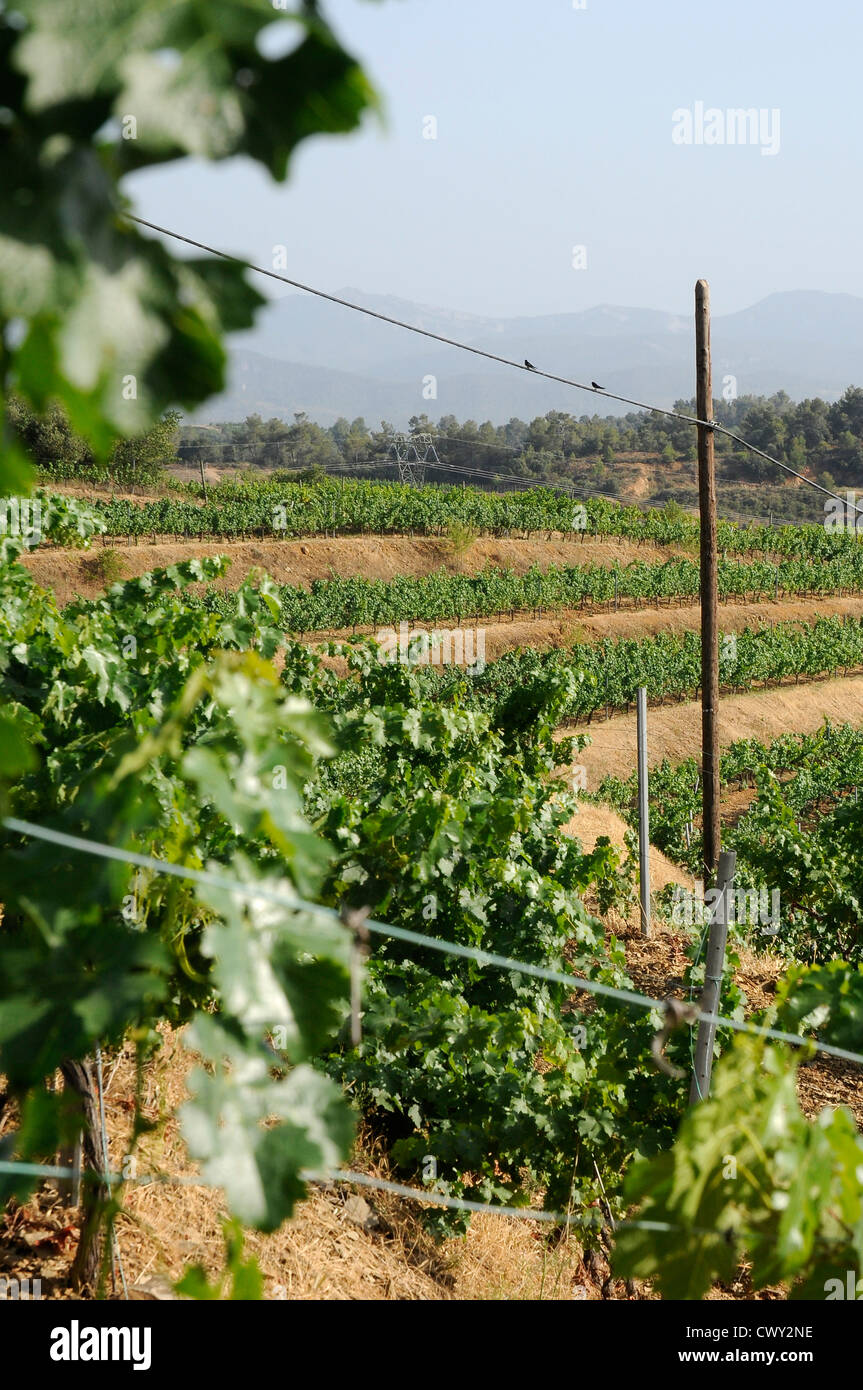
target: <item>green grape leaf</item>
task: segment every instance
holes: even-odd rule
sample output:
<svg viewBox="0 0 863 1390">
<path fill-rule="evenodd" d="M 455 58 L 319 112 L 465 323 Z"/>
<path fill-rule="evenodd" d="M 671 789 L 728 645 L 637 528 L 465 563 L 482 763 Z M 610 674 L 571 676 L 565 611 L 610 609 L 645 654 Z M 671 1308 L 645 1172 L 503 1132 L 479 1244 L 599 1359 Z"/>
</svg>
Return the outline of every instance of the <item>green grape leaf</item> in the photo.
<svg viewBox="0 0 863 1390">
<path fill-rule="evenodd" d="M 186 1046 L 207 1056 L 215 1068 L 212 1075 L 199 1067 L 189 1078 L 190 1099 L 181 1107 L 181 1125 L 191 1156 L 201 1161 L 204 1181 L 223 1188 L 232 1213 L 245 1224 L 272 1232 L 291 1214 L 306 1192 L 302 1169 L 329 1169 L 339 1165 L 349 1153 L 354 1123 L 338 1085 L 303 1063 L 282 1080 L 273 1081 L 264 1049 L 243 1045 L 214 1019 L 200 1014 L 188 1031 Z"/>
</svg>

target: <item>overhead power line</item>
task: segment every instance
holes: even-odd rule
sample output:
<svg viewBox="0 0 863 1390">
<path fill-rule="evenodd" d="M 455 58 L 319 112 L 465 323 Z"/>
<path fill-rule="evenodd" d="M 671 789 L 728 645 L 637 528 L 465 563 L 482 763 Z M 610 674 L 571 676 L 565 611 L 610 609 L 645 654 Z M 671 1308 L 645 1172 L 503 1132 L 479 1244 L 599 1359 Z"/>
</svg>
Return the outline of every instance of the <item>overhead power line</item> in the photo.
<svg viewBox="0 0 863 1390">
<path fill-rule="evenodd" d="M 444 462 L 439 459 L 435 462 L 426 461 L 426 469 L 433 472 L 439 470 L 502 482 L 516 488 L 558 491 L 566 495 L 587 498 L 599 497 L 619 501 L 617 494 L 596 489 L 585 488 L 574 482 L 558 479 L 535 479 L 513 474 L 492 472 L 469 465 Z M 329 475 L 338 475 L 343 473 L 348 476 L 362 469 L 398 468 L 396 462 L 383 456 L 375 460 L 351 463 L 347 462 L 320 465 L 323 471 Z M 219 441 L 216 447 L 225 448 L 243 447 L 230 441 Z M 443 435 L 433 435 L 438 442 L 447 443 L 451 437 Z M 264 443 L 285 437 L 280 435 L 269 437 Z M 206 446 L 194 444 L 195 448 Z M 513 446 L 499 446 L 508 449 Z"/>
<path fill-rule="evenodd" d="M 712 423 L 662 407 L 657 407 L 598 388 L 586 383 L 553 374 L 533 366 L 527 367 L 523 363 L 409 323 L 296 280 L 237 256 L 127 212 L 129 220 L 164 235 L 278 281 L 291 287 L 399 328 L 472 354 L 546 379 L 600 396 L 694 424 Z"/>
<path fill-rule="evenodd" d="M 127 213 L 128 220 L 176 240 L 317 297 L 415 334 L 521 371 L 598 396 L 633 406 L 638 409 L 694 425 L 699 425 L 720 433 L 804 483 L 863 515 L 863 508 L 800 473 L 717 422 L 620 395 L 598 386 L 548 372 L 524 361 L 520 362 L 398 319 L 311 286 L 140 217 Z"/>
</svg>

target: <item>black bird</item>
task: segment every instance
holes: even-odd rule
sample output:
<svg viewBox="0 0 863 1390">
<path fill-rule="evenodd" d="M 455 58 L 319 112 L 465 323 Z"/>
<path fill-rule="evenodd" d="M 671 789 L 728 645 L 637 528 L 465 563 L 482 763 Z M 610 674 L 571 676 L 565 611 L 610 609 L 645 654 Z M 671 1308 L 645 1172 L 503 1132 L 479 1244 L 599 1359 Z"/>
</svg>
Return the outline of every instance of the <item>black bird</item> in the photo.
<svg viewBox="0 0 863 1390">
<path fill-rule="evenodd" d="M 592 380 L 591 385 L 594 390 L 605 390 L 605 388 Z"/>
<path fill-rule="evenodd" d="M 527 359 L 525 357 L 524 362 L 525 368 L 529 370 L 536 370 L 535 366 Z"/>
</svg>

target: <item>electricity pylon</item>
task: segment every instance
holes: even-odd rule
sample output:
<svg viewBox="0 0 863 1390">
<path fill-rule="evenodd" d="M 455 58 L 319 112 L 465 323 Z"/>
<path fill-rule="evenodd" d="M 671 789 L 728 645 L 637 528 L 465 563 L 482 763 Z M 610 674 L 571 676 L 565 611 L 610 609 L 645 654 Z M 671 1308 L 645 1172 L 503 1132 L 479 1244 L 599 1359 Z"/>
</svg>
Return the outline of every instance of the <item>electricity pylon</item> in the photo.
<svg viewBox="0 0 863 1390">
<path fill-rule="evenodd" d="M 391 438 L 388 451 L 394 454 L 398 466 L 400 482 L 416 486 L 424 484 L 426 464 L 440 463 L 432 435 L 428 433 L 407 434 L 403 433 L 396 433 Z"/>
</svg>

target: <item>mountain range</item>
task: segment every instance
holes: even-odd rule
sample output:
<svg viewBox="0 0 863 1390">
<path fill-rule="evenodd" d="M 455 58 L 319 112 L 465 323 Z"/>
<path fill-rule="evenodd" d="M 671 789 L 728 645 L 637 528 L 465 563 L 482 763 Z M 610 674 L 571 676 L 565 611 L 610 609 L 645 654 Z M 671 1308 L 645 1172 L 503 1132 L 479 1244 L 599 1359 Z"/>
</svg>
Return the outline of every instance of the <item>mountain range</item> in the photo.
<svg viewBox="0 0 863 1390">
<path fill-rule="evenodd" d="M 403 429 L 415 413 L 501 423 L 514 416 L 527 420 L 555 408 L 576 414 L 623 414 L 627 407 L 464 352 L 313 296 L 297 293 L 272 302 L 259 314 L 254 330 L 231 337 L 227 389 L 192 416 L 197 423 L 238 420 L 252 413 L 289 420 L 300 410 L 322 425 L 361 415 L 373 429 L 384 419 Z M 588 382 L 595 379 L 610 391 L 663 406 L 694 395 L 694 331 L 692 319 L 660 311 L 605 305 L 574 313 L 495 318 L 456 312 L 349 288 L 337 292 L 339 297 L 410 324 L 520 362 L 527 358 L 542 370 Z M 783 388 L 794 400 L 815 395 L 834 400 L 848 385 L 863 383 L 863 298 L 843 293 L 796 291 L 772 294 L 746 309 L 712 318 L 713 394 L 721 396 L 726 378 L 735 377 L 737 395 L 770 394 Z M 425 396 L 431 376 L 437 397 Z"/>
</svg>

